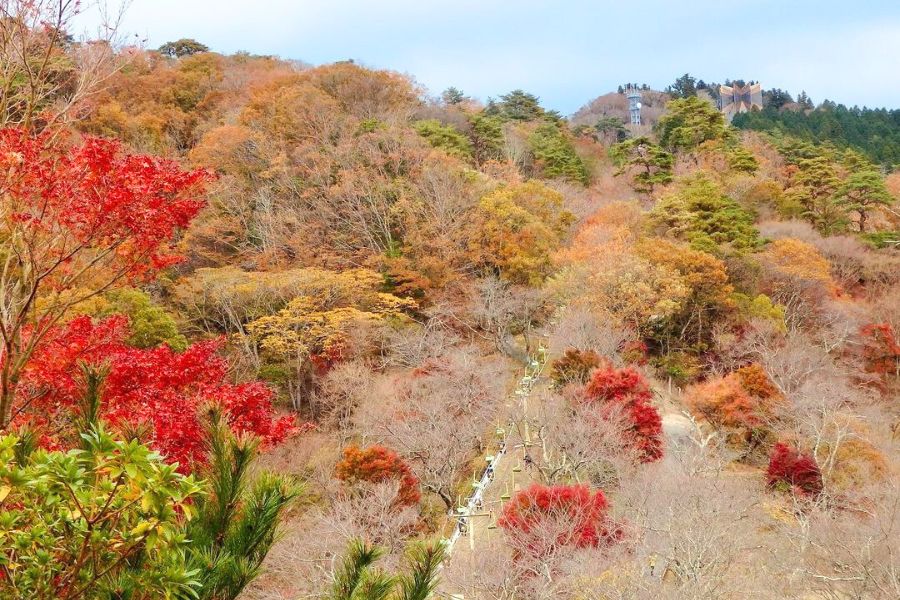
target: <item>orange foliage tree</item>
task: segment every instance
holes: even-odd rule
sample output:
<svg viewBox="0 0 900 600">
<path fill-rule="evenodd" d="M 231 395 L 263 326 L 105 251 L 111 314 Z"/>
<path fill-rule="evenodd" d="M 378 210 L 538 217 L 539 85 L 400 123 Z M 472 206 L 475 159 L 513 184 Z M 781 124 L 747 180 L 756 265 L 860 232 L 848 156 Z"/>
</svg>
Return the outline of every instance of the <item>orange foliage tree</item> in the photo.
<svg viewBox="0 0 900 600">
<path fill-rule="evenodd" d="M 600 355 L 591 350 L 583 351 L 575 348 L 571 348 L 566 350 L 563 356 L 552 363 L 551 379 L 557 387 L 563 387 L 571 383 L 582 384 L 586 383 L 591 371 L 601 365 L 602 361 Z"/>
<path fill-rule="evenodd" d="M 833 286 L 830 271 L 830 263 L 812 244 L 793 238 L 786 238 L 773 241 L 762 253 L 762 258 L 776 271 L 786 277 L 819 283 L 829 288 Z"/>
<path fill-rule="evenodd" d="M 382 446 L 377 445 L 361 450 L 356 444 L 344 448 L 342 460 L 337 463 L 335 470 L 336 477 L 351 487 L 358 482 L 378 483 L 393 482 L 398 483 L 398 490 L 394 502 L 396 506 L 414 506 L 420 501 L 421 497 L 418 480 L 407 463 L 395 452 Z"/>
<path fill-rule="evenodd" d="M 739 431 L 744 438 L 755 439 L 770 423 L 775 416 L 776 409 L 783 397 L 759 364 L 751 364 L 731 373 L 724 377 L 693 386 L 686 391 L 686 402 L 691 409 L 700 414 L 715 426 Z"/>
<path fill-rule="evenodd" d="M 884 377 L 891 376 L 896 378 L 900 376 L 900 341 L 889 323 L 878 323 L 864 326 L 861 331 L 863 338 L 863 356 L 866 371 Z"/>
<path fill-rule="evenodd" d="M 838 289 L 831 276 L 829 261 L 812 244 L 792 238 L 774 240 L 759 256 L 765 269 L 762 279 L 764 291 L 776 302 L 785 307 L 788 324 L 801 324 L 810 318 L 824 298 L 837 293 Z"/>
<path fill-rule="evenodd" d="M 733 309 L 732 295 L 733 291 L 725 264 L 719 259 L 703 251 L 693 249 L 687 246 L 659 239 L 643 241 L 638 247 L 638 253 L 653 264 L 670 272 L 690 291 L 678 304 L 678 309 L 665 319 L 659 319 L 648 328 L 651 337 L 656 339 L 666 351 L 686 342 L 689 348 L 703 351 L 708 345 L 713 326 Z"/>
</svg>

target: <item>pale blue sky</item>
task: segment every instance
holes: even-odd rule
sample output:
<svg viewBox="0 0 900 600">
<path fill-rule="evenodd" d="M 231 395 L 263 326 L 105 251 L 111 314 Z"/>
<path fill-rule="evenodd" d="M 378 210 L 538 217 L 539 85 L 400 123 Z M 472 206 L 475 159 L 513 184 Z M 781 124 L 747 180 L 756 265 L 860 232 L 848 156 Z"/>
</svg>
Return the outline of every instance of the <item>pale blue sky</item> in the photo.
<svg viewBox="0 0 900 600">
<path fill-rule="evenodd" d="M 569 115 L 591 98 L 614 89 L 618 83 L 632 81 L 662 88 L 686 71 L 706 80 L 752 79 L 796 93 L 804 88 L 817 103 L 826 97 L 850 105 L 900 107 L 900 0 L 744 0 L 618 1 L 456 0 L 132 0 L 124 28 L 146 39 L 148 48 L 181 37 L 192 37 L 220 52 L 246 51 L 258 54 L 271 54 L 316 64 L 351 58 L 369 66 L 388 68 L 409 74 L 435 94 L 452 85 L 483 100 L 518 87 L 539 95 L 545 105 Z"/>
</svg>

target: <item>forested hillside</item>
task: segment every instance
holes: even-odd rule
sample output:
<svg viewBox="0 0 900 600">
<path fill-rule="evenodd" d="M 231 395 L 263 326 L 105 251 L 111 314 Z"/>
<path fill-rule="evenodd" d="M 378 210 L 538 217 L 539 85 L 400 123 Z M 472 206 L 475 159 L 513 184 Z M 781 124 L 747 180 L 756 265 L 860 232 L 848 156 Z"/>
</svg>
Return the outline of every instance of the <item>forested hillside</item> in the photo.
<svg viewBox="0 0 900 600">
<path fill-rule="evenodd" d="M 870 160 L 891 169 L 900 164 L 900 110 L 875 109 L 850 107 L 827 101 L 813 110 L 781 110 L 770 106 L 761 111 L 737 115 L 732 124 L 738 128 L 771 133 L 778 136 L 788 136 L 816 143 L 829 144 L 839 148 L 853 148 L 867 156 Z"/>
<path fill-rule="evenodd" d="M 0 599 L 287 599 L 874 598 L 900 598 L 900 395 L 900 174 L 887 172 L 892 125 L 876 126 L 877 111 L 855 116 L 887 141 L 878 147 L 862 129 L 832 135 L 824 125 L 758 126 L 765 119 L 820 120 L 815 114 L 762 112 L 730 126 L 712 104 L 694 96 L 653 93 L 654 125 L 631 128 L 615 121 L 622 94 L 602 95 L 569 120 L 519 89 L 482 103 L 453 87 L 436 96 L 405 75 L 348 62 L 313 66 L 266 56 L 217 54 L 195 40 L 176 40 L 157 50 L 135 48 L 115 39 L 81 43 L 66 35 L 75 8 L 53 2 L 7 2 L 0 26 L 0 229 Z"/>
</svg>

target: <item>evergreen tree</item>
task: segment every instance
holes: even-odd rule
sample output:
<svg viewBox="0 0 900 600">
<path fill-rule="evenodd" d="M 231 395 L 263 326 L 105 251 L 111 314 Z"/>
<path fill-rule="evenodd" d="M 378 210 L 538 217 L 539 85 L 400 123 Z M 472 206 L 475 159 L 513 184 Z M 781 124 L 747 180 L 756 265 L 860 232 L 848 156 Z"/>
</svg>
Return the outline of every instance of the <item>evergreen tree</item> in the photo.
<svg viewBox="0 0 900 600">
<path fill-rule="evenodd" d="M 785 198 L 799 206 L 801 214 L 813 223 L 821 233 L 828 235 L 838 232 L 846 225 L 847 220 L 843 205 L 837 200 L 836 193 L 840 184 L 833 162 L 823 155 L 812 158 L 800 160 L 790 188 L 786 191 Z"/>
<path fill-rule="evenodd" d="M 499 118 L 489 115 L 487 109 L 481 114 L 474 114 L 469 117 L 471 128 L 469 135 L 473 158 L 478 166 L 489 160 L 499 160 L 503 154 L 504 134 L 503 136 L 502 122 Z"/>
<path fill-rule="evenodd" d="M 657 130 L 660 142 L 663 147 L 671 151 L 690 151 L 695 149 L 703 142 L 713 140 L 724 140 L 730 137 L 723 116 L 712 104 L 693 96 L 682 99 L 672 100 L 666 106 L 666 112 L 659 120 L 657 124 Z"/>
<path fill-rule="evenodd" d="M 612 147 L 609 152 L 610 156 L 618 168 L 616 175 L 622 175 L 629 171 L 633 173 L 631 180 L 633 189 L 638 192 L 652 194 L 655 186 L 670 183 L 673 175 L 674 157 L 670 153 L 653 143 L 646 137 L 639 137 L 622 142 Z"/>
<path fill-rule="evenodd" d="M 733 170 L 752 174 L 756 172 L 759 166 L 758 162 L 755 157 L 751 152 L 740 146 L 735 146 L 728 149 L 726 153 L 726 157 L 729 167 Z"/>
<path fill-rule="evenodd" d="M 621 142 L 626 139 L 628 132 L 622 119 L 618 117 L 605 115 L 599 118 L 593 129 L 605 140 L 612 140 L 611 144 Z"/>
<path fill-rule="evenodd" d="M 682 181 L 680 188 L 662 198 L 649 214 L 650 224 L 662 233 L 690 242 L 693 248 L 720 255 L 730 250 L 740 252 L 752 251 L 760 245 L 759 234 L 754 225 L 754 215 L 725 194 L 719 185 L 707 177 L 700 175 Z"/>
<path fill-rule="evenodd" d="M 587 185 L 590 177 L 586 166 L 576 152 L 572 143 L 562 128 L 552 123 L 542 125 L 530 136 L 529 141 L 535 158 L 544 177 L 549 178 L 565 178 Z"/>
<path fill-rule="evenodd" d="M 450 86 L 442 92 L 441 97 L 444 103 L 451 105 L 457 105 L 464 101 L 466 98 L 462 91 L 455 87 Z"/>
<path fill-rule="evenodd" d="M 673 84 L 667 87 L 665 91 L 674 98 L 682 98 L 680 99 L 696 96 L 698 88 L 696 84 L 696 79 L 686 72 L 685 74 L 675 80 Z"/>
<path fill-rule="evenodd" d="M 213 409 L 209 415 L 207 438 L 210 460 L 201 474 L 206 482 L 206 495 L 197 500 L 195 506 L 196 517 L 188 523 L 187 535 L 190 540 L 189 562 L 200 574 L 199 599 L 204 600 L 233 600 L 260 573 L 262 562 L 276 539 L 281 518 L 288 505 L 300 492 L 300 488 L 286 477 L 263 473 L 251 478 L 251 469 L 258 453 L 258 439 L 251 437 L 234 437 L 219 411 Z"/>
<path fill-rule="evenodd" d="M 787 91 L 776 88 L 763 92 L 764 105 L 778 111 L 786 104 L 793 103 L 793 99 Z"/>
<path fill-rule="evenodd" d="M 472 149 L 469 139 L 458 131 L 451 125 L 443 125 L 436 118 L 414 122 L 413 127 L 417 133 L 427 140 L 433 147 L 440 148 L 449 154 L 464 159 L 472 158 Z"/>
<path fill-rule="evenodd" d="M 171 58 L 181 58 L 192 55 L 210 51 L 207 46 L 195 40 L 187 38 L 183 38 L 176 41 L 166 43 L 159 47 L 158 52 L 164 56 Z"/>
<path fill-rule="evenodd" d="M 437 587 L 439 567 L 444 556 L 444 548 L 440 542 L 434 542 L 414 545 L 408 550 L 406 558 L 407 567 L 405 572 L 390 574 L 373 566 L 383 554 L 383 550 L 355 539 L 350 544 L 342 562 L 332 576 L 333 582 L 327 598 L 331 600 L 428 600 Z"/>
<path fill-rule="evenodd" d="M 884 179 L 879 172 L 872 170 L 867 170 L 852 173 L 838 189 L 835 198 L 843 205 L 844 209 L 857 214 L 857 221 L 860 233 L 865 233 L 868 217 L 872 210 L 878 206 L 889 206 L 893 200 L 885 185 Z"/>
<path fill-rule="evenodd" d="M 819 109 L 810 111 L 777 110 L 769 104 L 764 110 L 736 115 L 732 123 L 735 127 L 771 133 L 779 145 L 786 144 L 791 137 L 809 144 L 829 144 L 839 149 L 853 148 L 871 161 L 890 169 L 900 163 L 900 110 L 853 108 L 828 102 Z"/>
<path fill-rule="evenodd" d="M 540 105 L 538 96 L 525 92 L 520 89 L 511 91 L 507 94 L 500 96 L 500 101 L 491 105 L 485 110 L 486 114 L 499 117 L 504 120 L 527 121 L 535 120 L 544 116 L 545 112 Z"/>
</svg>

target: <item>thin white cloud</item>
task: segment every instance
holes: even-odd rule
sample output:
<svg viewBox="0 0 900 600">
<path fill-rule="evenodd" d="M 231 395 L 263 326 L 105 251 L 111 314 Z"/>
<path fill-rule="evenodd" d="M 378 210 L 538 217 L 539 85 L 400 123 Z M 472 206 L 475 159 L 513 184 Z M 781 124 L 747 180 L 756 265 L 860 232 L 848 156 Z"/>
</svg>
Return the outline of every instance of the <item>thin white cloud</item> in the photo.
<svg viewBox="0 0 900 600">
<path fill-rule="evenodd" d="M 537 94 L 553 107 L 567 113 L 626 80 L 661 88 L 686 71 L 709 81 L 736 78 L 760 80 L 766 87 L 783 87 L 795 93 L 804 88 L 816 101 L 828 97 L 847 104 L 900 106 L 900 80 L 895 77 L 900 49 L 900 13 L 895 0 L 866 0 L 867 10 L 855 10 L 841 0 L 751 0 L 738 4 L 709 0 L 694 0 L 689 3 L 653 0 L 630 4 L 622 1 L 571 0 L 567 2 L 488 0 L 273 0 L 134 0 L 124 27 L 148 38 L 150 47 L 178 37 L 193 37 L 224 53 L 243 50 L 317 63 L 355 57 L 369 65 L 407 72 L 436 93 L 452 84 L 484 99 L 520 87 Z"/>
</svg>

